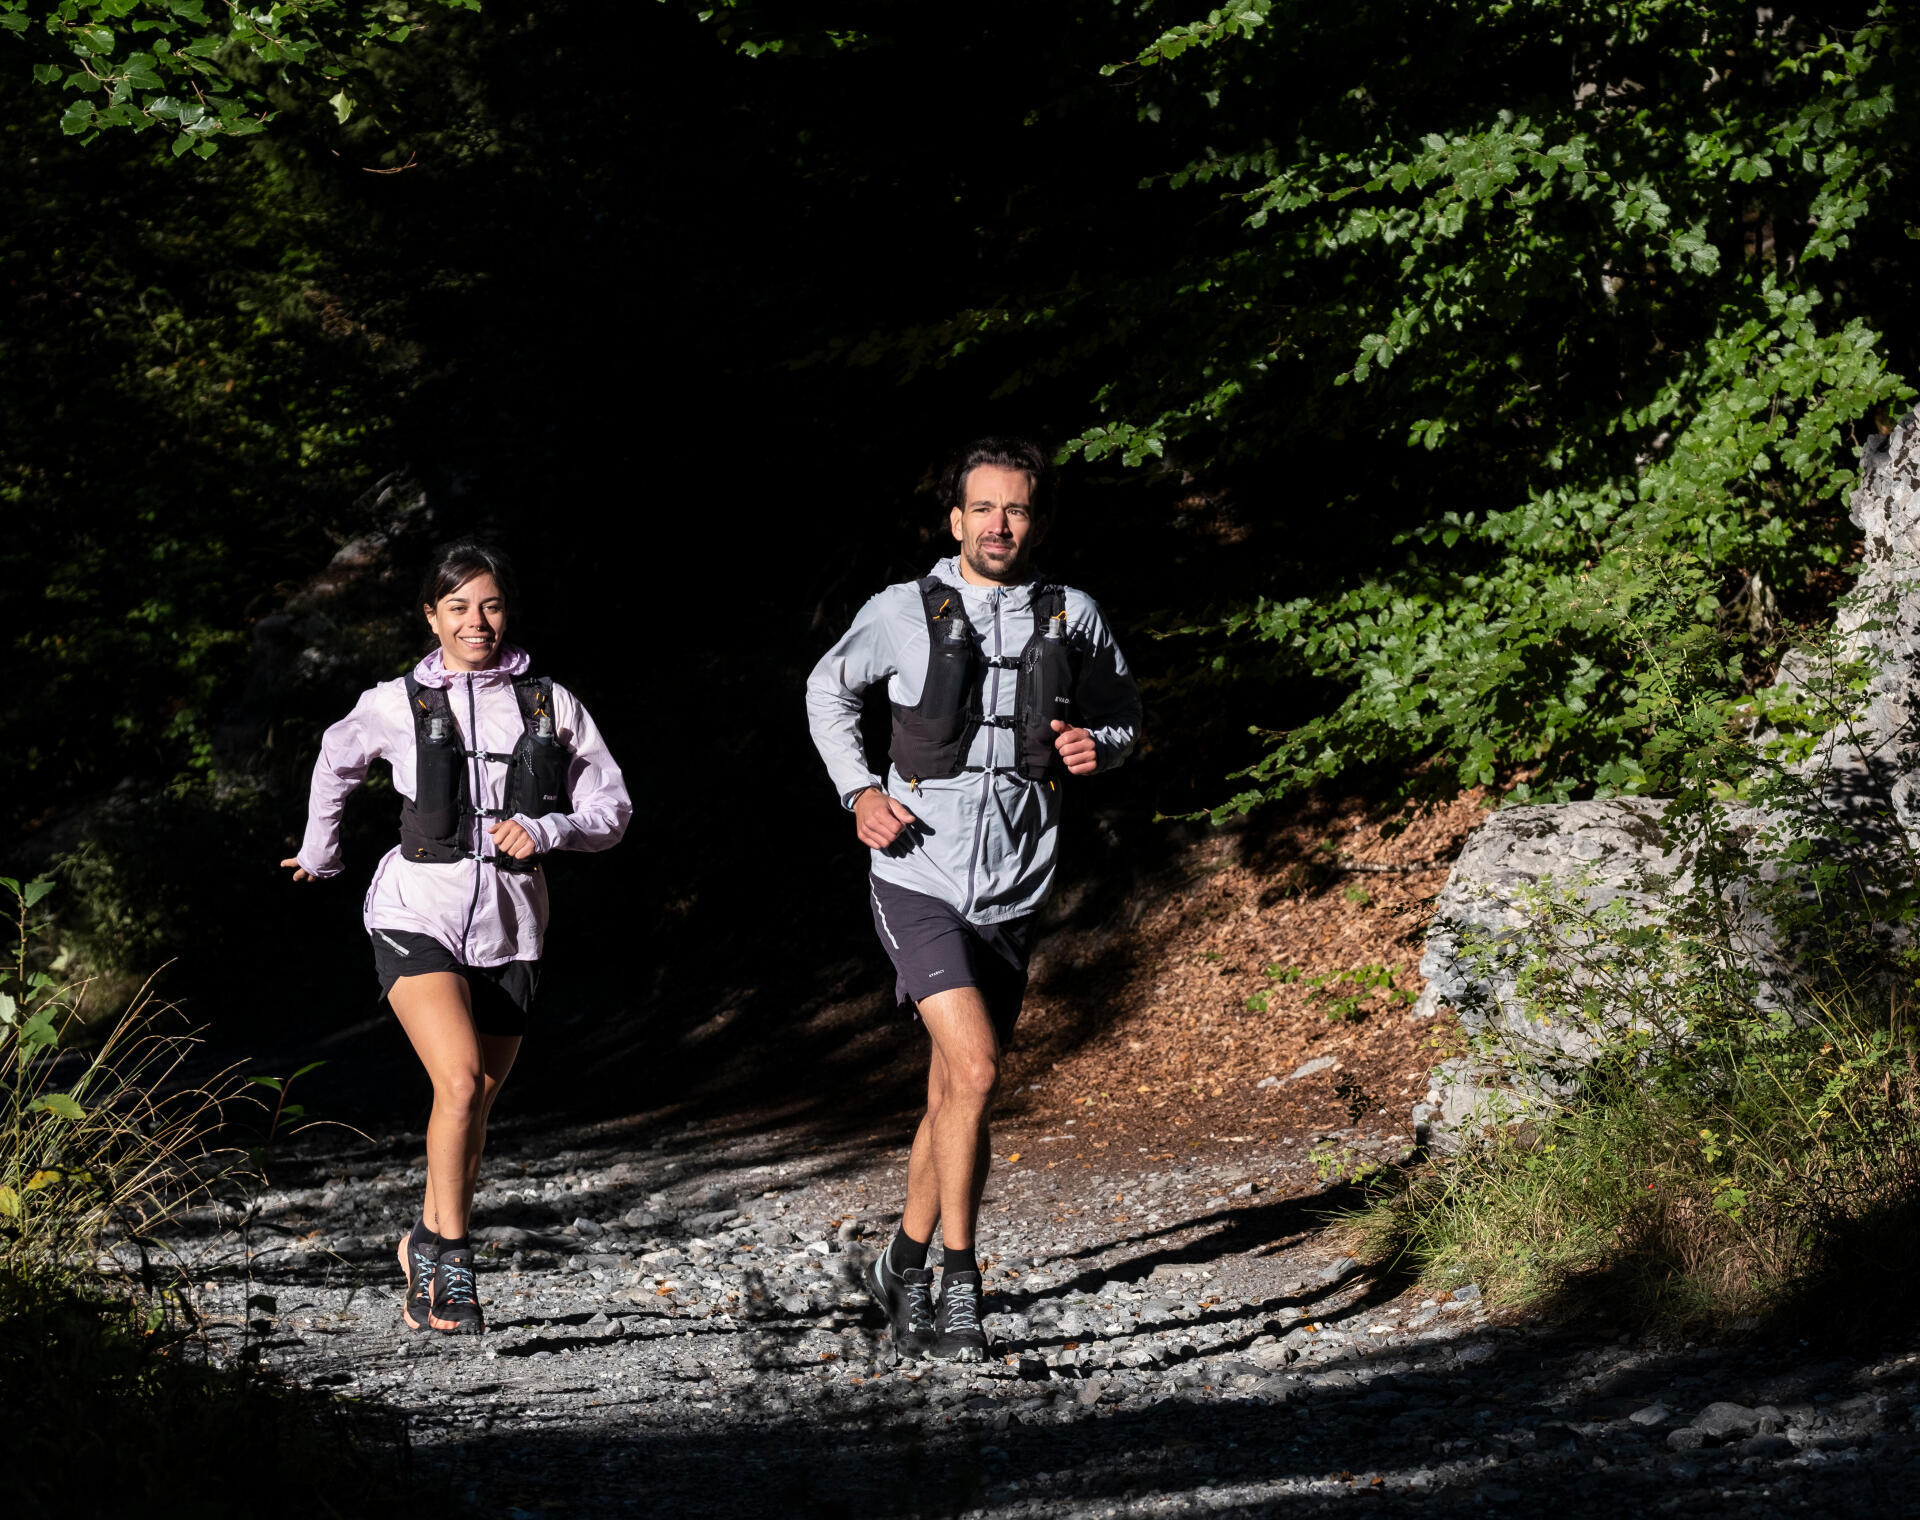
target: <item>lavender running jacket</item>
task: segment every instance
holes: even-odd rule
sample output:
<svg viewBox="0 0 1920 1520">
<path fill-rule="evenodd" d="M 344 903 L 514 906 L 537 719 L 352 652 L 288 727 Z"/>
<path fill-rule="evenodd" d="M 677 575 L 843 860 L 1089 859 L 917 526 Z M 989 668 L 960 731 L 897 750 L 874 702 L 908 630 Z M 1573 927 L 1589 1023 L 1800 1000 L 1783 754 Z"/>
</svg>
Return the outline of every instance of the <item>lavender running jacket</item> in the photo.
<svg viewBox="0 0 1920 1520">
<path fill-rule="evenodd" d="M 885 682 L 891 701 L 907 707 L 918 704 L 927 666 L 929 642 L 923 598 L 912 581 L 889 586 L 867 602 L 846 634 L 818 662 L 807 683 L 810 732 L 845 807 L 869 786 L 881 786 L 914 813 L 923 826 L 904 832 L 890 851 L 872 853 L 873 876 L 945 902 L 975 924 L 992 924 L 1027 915 L 1041 906 L 1053 884 L 1062 796 L 1086 778 L 1067 777 L 1055 788 L 991 770 L 910 784 L 891 766 L 884 781 L 871 772 L 858 733 L 863 692 Z M 1133 751 L 1141 720 L 1140 699 L 1128 666 L 1092 598 L 1065 587 L 1068 636 L 1084 652 L 1075 697 L 1084 725 L 1094 737 L 1099 771 L 1117 766 Z M 957 557 L 947 557 L 929 572 L 958 591 L 986 656 L 1017 656 L 1033 631 L 1032 583 L 1003 588 L 977 586 L 963 580 Z M 1015 671 L 983 666 L 978 668 L 981 711 L 987 715 L 1014 715 Z M 1011 765 L 1015 744 L 1011 730 L 982 725 L 974 736 L 966 763 L 986 767 Z"/>
<path fill-rule="evenodd" d="M 397 843 L 376 866 L 362 912 L 366 928 L 426 933 L 466 964 L 481 967 L 539 958 L 548 914 L 546 873 L 508 873 L 480 860 L 425 864 L 401 859 Z M 326 730 L 313 776 L 306 833 L 296 860 L 312 875 L 325 878 L 340 874 L 339 821 L 346 797 L 364 778 L 371 760 L 389 761 L 396 790 L 410 799 L 415 796 L 415 732 L 402 679 L 364 691 L 350 714 Z M 552 699 L 557 737 L 573 755 L 568 778 L 573 811 L 536 818 L 515 815 L 542 853 L 563 849 L 599 851 L 620 842 L 632 809 L 622 776 L 591 717 L 572 694 L 555 682 Z M 413 675 L 424 686 L 444 688 L 465 748 L 510 754 L 525 728 L 511 681 L 530 667 L 527 654 L 509 643 L 493 667 L 473 673 L 446 671 L 437 648 L 416 666 Z M 497 808 L 503 804 L 505 765 L 470 757 L 469 780 L 474 807 Z M 499 820 L 475 817 L 468 850 L 491 855 L 494 843 L 483 831 Z"/>
</svg>

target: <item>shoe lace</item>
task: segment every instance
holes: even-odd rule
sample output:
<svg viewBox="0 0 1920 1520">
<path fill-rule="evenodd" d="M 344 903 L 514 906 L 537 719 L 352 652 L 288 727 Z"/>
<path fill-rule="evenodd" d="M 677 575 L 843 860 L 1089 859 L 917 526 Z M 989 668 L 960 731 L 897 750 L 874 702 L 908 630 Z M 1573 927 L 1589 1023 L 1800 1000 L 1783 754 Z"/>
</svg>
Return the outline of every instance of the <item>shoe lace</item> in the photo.
<svg viewBox="0 0 1920 1520">
<path fill-rule="evenodd" d="M 471 1268 L 441 1260 L 436 1271 L 444 1290 L 438 1295 L 438 1301 L 443 1304 L 469 1304 L 477 1302 L 475 1287 L 475 1274 Z"/>
<path fill-rule="evenodd" d="M 974 1283 L 954 1283 L 944 1286 L 940 1307 L 945 1315 L 948 1333 L 962 1331 L 978 1331 L 979 1290 Z"/>
<path fill-rule="evenodd" d="M 905 1285 L 906 1303 L 910 1330 L 917 1333 L 934 1330 L 935 1320 L 931 1283 L 908 1281 Z"/>
<path fill-rule="evenodd" d="M 437 1257 L 423 1249 L 417 1247 L 412 1251 L 413 1267 L 412 1293 L 417 1296 L 427 1291 L 437 1263 Z"/>
</svg>

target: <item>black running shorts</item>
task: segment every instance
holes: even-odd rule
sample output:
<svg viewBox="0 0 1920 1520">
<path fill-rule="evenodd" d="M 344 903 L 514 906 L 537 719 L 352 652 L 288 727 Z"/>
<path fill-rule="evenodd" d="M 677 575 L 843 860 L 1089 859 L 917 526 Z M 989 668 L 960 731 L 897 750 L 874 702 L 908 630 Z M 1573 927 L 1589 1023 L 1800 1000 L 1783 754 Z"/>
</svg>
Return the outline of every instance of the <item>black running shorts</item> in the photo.
<svg viewBox="0 0 1920 1520">
<path fill-rule="evenodd" d="M 491 968 L 462 965 L 451 951 L 430 936 L 416 932 L 372 929 L 371 940 L 382 997 L 389 995 L 396 981 L 407 976 L 443 971 L 459 973 L 467 982 L 476 1029 L 483 1034 L 506 1037 L 525 1035 L 538 985 L 540 962 L 516 960 Z"/>
<path fill-rule="evenodd" d="M 896 970 L 896 999 L 901 1007 L 950 988 L 972 986 L 981 992 L 1001 1046 L 1008 1045 L 1024 998 L 1031 947 L 1032 915 L 991 925 L 975 925 L 943 901 L 869 877 L 870 902 L 877 934 Z"/>
</svg>

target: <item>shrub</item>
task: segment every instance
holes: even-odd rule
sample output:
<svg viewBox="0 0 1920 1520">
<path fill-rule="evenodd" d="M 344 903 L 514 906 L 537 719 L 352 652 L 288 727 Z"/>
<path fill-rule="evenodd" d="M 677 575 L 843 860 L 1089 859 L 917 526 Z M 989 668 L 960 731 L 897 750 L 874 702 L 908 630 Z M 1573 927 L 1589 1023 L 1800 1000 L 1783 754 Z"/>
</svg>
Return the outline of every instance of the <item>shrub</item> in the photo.
<svg viewBox="0 0 1920 1520">
<path fill-rule="evenodd" d="M 102 1033 L 86 1018 L 87 983 L 66 983 L 55 971 L 36 965 L 36 911 L 53 884 L 0 878 L 0 889 L 12 896 L 15 932 L 12 963 L 0 976 L 0 1270 L 28 1276 L 69 1274 L 94 1258 L 105 1234 L 121 1234 L 139 1247 L 198 1194 L 222 1162 L 205 1143 L 220 1117 L 217 1094 L 176 1081 L 193 1041 L 161 1026 L 172 1010 L 156 1002 L 148 985 Z"/>
<path fill-rule="evenodd" d="M 173 1013 L 145 990 L 110 1024 L 86 1018 L 87 984 L 68 984 L 47 964 L 39 908 L 52 883 L 0 878 L 15 907 L 12 963 L 0 972 L 0 1425 L 9 1433 L 9 1514 L 47 1516 L 132 1504 L 147 1512 L 216 1517 L 281 1513 L 289 1491 L 320 1515 L 360 1515 L 413 1493 L 402 1472 L 405 1426 L 392 1412 L 286 1387 L 253 1367 L 210 1367 L 202 1356 L 193 1306 L 156 1271 L 160 1232 L 240 1158 L 213 1145 L 229 1083 L 208 1090 L 180 1080 L 193 1038 L 162 1026 Z M 274 1122 L 294 1112 L 283 1100 Z"/>
<path fill-rule="evenodd" d="M 1886 799 L 1861 786 L 1859 756 L 1887 755 L 1891 743 L 1866 722 L 1867 662 L 1839 644 L 1799 656 L 1795 686 L 1756 693 L 1731 714 L 1686 674 L 1717 651 L 1698 643 L 1647 653 L 1672 678 L 1648 714 L 1687 785 L 1665 809 L 1663 830 L 1685 873 L 1599 890 L 1597 881 L 1545 882 L 1515 898 L 1516 913 L 1497 933 L 1455 925 L 1482 1004 L 1465 1008 L 1483 1061 L 1503 1073 L 1512 1100 L 1463 1155 L 1418 1169 L 1349 1222 L 1376 1255 L 1400 1257 L 1438 1285 L 1476 1279 L 1491 1297 L 1519 1305 L 1593 1310 L 1681 1329 L 1785 1312 L 1840 1273 L 1880 1272 L 1892 1283 L 1920 1244 L 1920 1021 L 1915 852 Z"/>
</svg>

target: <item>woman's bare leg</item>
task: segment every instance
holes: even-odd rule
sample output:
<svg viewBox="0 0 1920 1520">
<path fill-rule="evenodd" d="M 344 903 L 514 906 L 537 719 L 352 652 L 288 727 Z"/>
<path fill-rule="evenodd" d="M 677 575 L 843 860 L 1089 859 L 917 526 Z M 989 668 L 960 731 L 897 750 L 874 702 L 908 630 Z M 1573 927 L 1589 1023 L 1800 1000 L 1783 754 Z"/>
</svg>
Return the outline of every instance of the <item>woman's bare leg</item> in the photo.
<svg viewBox="0 0 1920 1520">
<path fill-rule="evenodd" d="M 463 1218 L 470 1216 L 479 1167 L 485 1144 L 487 1125 L 493 1105 L 517 1056 L 522 1037 L 483 1034 L 478 1035 L 484 1085 L 479 1116 L 468 1154 L 465 1177 Z"/>
<path fill-rule="evenodd" d="M 471 1192 L 483 1140 L 489 1085 L 481 1037 L 475 1029 L 466 981 L 455 972 L 433 972 L 398 978 L 388 995 L 390 1003 L 433 1084 L 433 1103 L 427 1130 L 428 1173 L 422 1212 L 428 1229 L 449 1240 L 466 1236 Z"/>
</svg>

